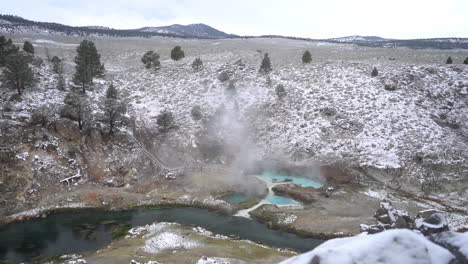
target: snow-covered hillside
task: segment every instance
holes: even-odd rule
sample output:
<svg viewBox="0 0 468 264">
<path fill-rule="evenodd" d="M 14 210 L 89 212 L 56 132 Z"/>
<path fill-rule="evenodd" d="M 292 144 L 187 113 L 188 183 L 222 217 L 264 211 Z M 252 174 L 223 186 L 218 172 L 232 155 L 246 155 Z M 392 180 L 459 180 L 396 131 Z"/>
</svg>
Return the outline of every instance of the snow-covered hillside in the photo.
<svg viewBox="0 0 468 264">
<path fill-rule="evenodd" d="M 193 120 L 190 109 L 197 105 L 201 107 L 204 117 L 213 116 L 220 107 L 233 105 L 238 111 L 236 121 L 243 126 L 242 136 L 236 135 L 240 131 L 230 131 L 233 127 L 225 127 L 215 133 L 221 139 L 247 136 L 256 147 L 251 150 L 266 158 L 278 157 L 304 164 L 319 162 L 341 164 L 349 168 L 360 168 L 375 179 L 394 186 L 418 191 L 435 183 L 454 183 L 462 180 L 466 173 L 468 122 L 467 107 L 468 71 L 467 66 L 437 64 L 446 56 L 445 52 L 377 49 L 276 39 L 232 40 L 186 40 L 158 38 L 143 40 L 101 38 L 96 40 L 107 70 L 106 80 L 99 81 L 99 87 L 89 95 L 100 99 L 106 85 L 112 82 L 128 96 L 130 115 L 135 117 L 137 125 L 157 129 L 155 117 L 163 110 L 173 111 L 179 129 L 171 133 L 174 147 L 188 155 L 187 151 L 200 145 L 200 135 L 204 128 L 203 122 Z M 73 72 L 74 45 L 81 39 L 64 39 L 56 38 L 53 45 L 43 40 L 36 41 L 38 53 L 46 45 L 52 54 L 63 54 L 68 75 Z M 157 71 L 145 69 L 140 61 L 142 55 L 150 48 L 161 54 L 161 69 Z M 268 76 L 257 73 L 263 52 L 269 52 L 274 69 Z M 217 77 L 224 70 L 235 83 L 237 95 L 231 98 L 224 93 L 229 82 L 220 82 Z M 169 53 L 174 45 L 181 45 L 187 57 L 181 61 L 175 62 L 169 59 Z M 304 49 L 310 49 L 313 59 L 312 65 L 303 65 L 299 60 Z M 204 64 L 202 70 L 194 71 L 190 65 L 196 57 L 200 57 Z M 276 96 L 275 87 L 283 84 L 288 95 L 281 100 Z M 436 184 L 436 190 L 451 190 L 461 186 Z M 370 72 L 375 65 L 380 73 L 377 77 L 371 77 Z M 464 55 L 460 52 L 450 54 L 457 59 Z M 45 83 L 52 82 L 45 77 L 42 86 L 52 86 Z M 32 90 L 27 96 L 33 98 Z M 200 160 L 196 155 L 190 159 Z"/>
<path fill-rule="evenodd" d="M 239 107 L 239 120 L 246 125 L 252 138 L 264 156 L 286 156 L 300 162 L 343 162 L 350 166 L 366 168 L 388 169 L 395 173 L 394 177 L 380 179 L 403 187 L 407 182 L 414 186 L 433 179 L 450 181 L 462 178 L 466 168 L 467 104 L 468 71 L 465 66 L 451 66 L 428 64 L 415 65 L 403 63 L 383 61 L 372 63 L 335 60 L 307 65 L 297 63 L 285 64 L 278 62 L 283 55 L 272 52 L 273 70 L 269 77 L 259 74 L 258 67 L 261 54 L 247 49 L 203 55 L 204 69 L 195 73 L 189 65 L 196 56 L 190 56 L 182 62 L 163 61 L 161 70 L 154 72 L 142 69 L 118 72 L 114 77 L 114 81 L 120 88 L 128 91 L 137 116 L 154 125 L 154 119 L 164 108 L 173 111 L 180 127 L 177 133 L 188 146 L 201 128 L 199 123 L 191 118 L 190 111 L 193 106 L 200 105 L 205 115 L 213 115 L 222 104 L 228 105 L 234 99 Z M 237 96 L 231 100 L 225 96 L 226 84 L 216 79 L 221 71 L 228 71 L 235 82 Z M 287 97 L 280 101 L 274 91 L 278 84 L 285 85 Z M 380 72 L 378 77 L 373 78 L 369 75 L 374 65 Z M 393 91 L 385 90 L 385 86 L 397 88 Z"/>
</svg>

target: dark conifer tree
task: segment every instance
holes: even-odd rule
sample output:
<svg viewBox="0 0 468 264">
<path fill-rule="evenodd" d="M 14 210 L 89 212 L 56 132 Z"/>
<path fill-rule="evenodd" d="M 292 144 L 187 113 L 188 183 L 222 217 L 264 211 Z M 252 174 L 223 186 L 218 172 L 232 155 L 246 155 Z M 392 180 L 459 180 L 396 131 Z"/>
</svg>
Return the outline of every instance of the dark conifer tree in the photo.
<svg viewBox="0 0 468 264">
<path fill-rule="evenodd" d="M 284 85 L 280 84 L 276 86 L 275 91 L 277 95 L 280 100 L 283 99 L 286 95 L 286 91 Z"/>
<path fill-rule="evenodd" d="M 175 46 L 171 51 L 171 58 L 176 61 L 177 61 L 185 57 L 184 51 L 182 50 L 180 46 Z"/>
<path fill-rule="evenodd" d="M 272 71 L 270 57 L 269 59 L 268 53 L 265 53 L 264 57 L 261 63 L 260 69 L 259 71 L 264 73 L 268 73 Z"/>
<path fill-rule="evenodd" d="M 32 42 L 26 41 L 25 41 L 23 45 L 23 49 L 26 53 L 27 52 L 31 54 L 34 54 L 34 46 L 30 43 Z"/>
<path fill-rule="evenodd" d="M 156 120 L 158 127 L 159 132 L 162 133 L 166 133 L 170 131 L 171 129 L 175 128 L 174 119 L 173 113 L 167 110 L 163 110 L 157 117 L 157 120 Z"/>
<path fill-rule="evenodd" d="M 452 58 L 449 56 L 446 61 L 446 64 L 452 64 L 453 62 Z"/>
<path fill-rule="evenodd" d="M 74 59 L 76 71 L 73 78 L 73 82 L 78 85 L 82 88 L 82 92 L 85 93 L 87 87 L 93 83 L 93 78 L 100 77 L 104 75 L 104 64 L 101 64 L 100 59 L 100 54 L 98 53 L 94 43 L 88 40 L 83 40 L 77 49 L 77 54 Z"/>
<path fill-rule="evenodd" d="M 302 58 L 302 62 L 305 63 L 310 63 L 312 60 L 311 53 L 307 50 L 306 50 L 303 55 Z"/>
<path fill-rule="evenodd" d="M 11 55 L 6 59 L 6 63 L 5 68 L 3 72 L 3 77 L 7 84 L 9 84 L 12 88 L 16 89 L 19 95 L 21 95 L 23 90 L 28 86 L 32 85 L 33 81 L 33 73 L 26 60 L 24 56 L 20 54 L 14 54 L 16 55 Z"/>
<path fill-rule="evenodd" d="M 62 70 L 61 68 L 62 66 L 61 64 L 61 60 L 56 56 L 54 56 L 51 60 L 51 61 L 53 65 L 53 71 L 56 73 L 60 73 L 58 72 Z"/>
<path fill-rule="evenodd" d="M 468 56 L 464 61 L 463 63 L 466 64 L 468 64 Z"/>
<path fill-rule="evenodd" d="M 200 58 L 196 58 L 193 62 L 192 64 L 192 68 L 195 70 L 199 70 L 203 65 L 203 63 L 201 59 Z"/>
<path fill-rule="evenodd" d="M 16 53 L 20 50 L 19 49 L 16 45 L 13 44 L 11 39 L 9 39 L 7 40 L 4 36 L 0 36 L 0 66 L 4 66 L 6 62 L 7 57 Z"/>
<path fill-rule="evenodd" d="M 142 62 L 145 66 L 145 68 L 150 69 L 150 68 L 159 69 L 161 64 L 159 60 L 161 56 L 153 51 L 147 51 L 143 56 L 141 60 Z"/>
<path fill-rule="evenodd" d="M 376 67 L 374 67 L 371 73 L 371 76 L 374 77 L 378 76 L 378 71 Z"/>
<path fill-rule="evenodd" d="M 125 119 L 125 114 L 127 110 L 125 103 L 121 100 L 120 95 L 118 91 L 112 83 L 111 83 L 106 92 L 106 96 L 104 104 L 104 122 L 108 123 L 109 129 L 109 134 L 113 133 L 117 125 L 124 123 Z"/>
<path fill-rule="evenodd" d="M 85 122 L 91 118 L 91 113 L 88 100 L 85 94 L 80 93 L 77 89 L 78 88 L 74 88 L 69 91 L 64 99 L 64 105 L 61 111 L 61 116 L 77 122 L 80 130 L 82 130 Z"/>
</svg>

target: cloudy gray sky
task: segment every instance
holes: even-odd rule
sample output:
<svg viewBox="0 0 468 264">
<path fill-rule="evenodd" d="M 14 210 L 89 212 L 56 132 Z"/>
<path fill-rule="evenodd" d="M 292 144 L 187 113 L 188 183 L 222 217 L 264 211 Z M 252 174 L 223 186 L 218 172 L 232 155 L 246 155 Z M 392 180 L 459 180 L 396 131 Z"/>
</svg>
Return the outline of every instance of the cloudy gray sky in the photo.
<svg viewBox="0 0 468 264">
<path fill-rule="evenodd" d="M 22 0 L 2 1 L 0 13 L 18 15 L 30 20 L 54 22 L 76 26 L 94 25 L 107 26 L 120 29 L 136 28 L 146 26 L 159 26 L 177 23 L 181 24 L 204 23 L 226 32 L 241 35 L 250 35 L 273 34 L 317 38 L 324 38 L 355 35 L 374 35 L 393 38 L 461 37 L 468 37 L 468 0 L 300 0 L 150 0 Z"/>
</svg>

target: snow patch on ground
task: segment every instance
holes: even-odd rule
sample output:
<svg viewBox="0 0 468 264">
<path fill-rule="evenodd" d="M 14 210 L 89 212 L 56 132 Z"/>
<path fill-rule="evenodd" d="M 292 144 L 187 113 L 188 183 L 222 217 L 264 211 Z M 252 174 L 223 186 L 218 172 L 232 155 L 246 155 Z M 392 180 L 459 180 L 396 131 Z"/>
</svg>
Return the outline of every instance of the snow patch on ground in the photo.
<svg viewBox="0 0 468 264">
<path fill-rule="evenodd" d="M 368 235 L 362 234 L 354 237 L 334 239 L 328 241 L 313 250 L 309 252 L 292 258 L 280 263 L 283 264 L 306 264 L 310 263 L 331 264 L 339 263 L 342 264 L 350 264 L 354 263 L 367 264 L 383 263 L 390 264 L 412 263 L 413 264 L 425 264 L 429 263 L 436 264 L 448 264 L 454 257 L 449 251 L 431 242 L 422 235 L 409 230 L 402 229 L 400 230 L 390 230 L 372 235 Z"/>
</svg>

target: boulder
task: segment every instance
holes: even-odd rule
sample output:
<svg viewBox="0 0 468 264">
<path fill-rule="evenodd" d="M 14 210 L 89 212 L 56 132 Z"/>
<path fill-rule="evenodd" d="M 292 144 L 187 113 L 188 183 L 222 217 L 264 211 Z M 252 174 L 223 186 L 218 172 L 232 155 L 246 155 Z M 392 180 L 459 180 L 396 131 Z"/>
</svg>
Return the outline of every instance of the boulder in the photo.
<svg viewBox="0 0 468 264">
<path fill-rule="evenodd" d="M 408 212 L 403 210 L 397 210 L 390 201 L 384 199 L 380 204 L 379 208 L 374 215 L 374 217 L 379 223 L 386 224 L 390 226 L 390 228 L 412 228 L 412 220 L 409 216 Z"/>
<path fill-rule="evenodd" d="M 426 235 L 443 232 L 449 230 L 448 226 L 448 222 L 446 217 L 446 213 L 442 211 L 434 209 L 430 209 L 428 210 L 420 211 L 416 217 L 414 221 L 415 228 L 422 232 L 425 236 Z"/>
</svg>

